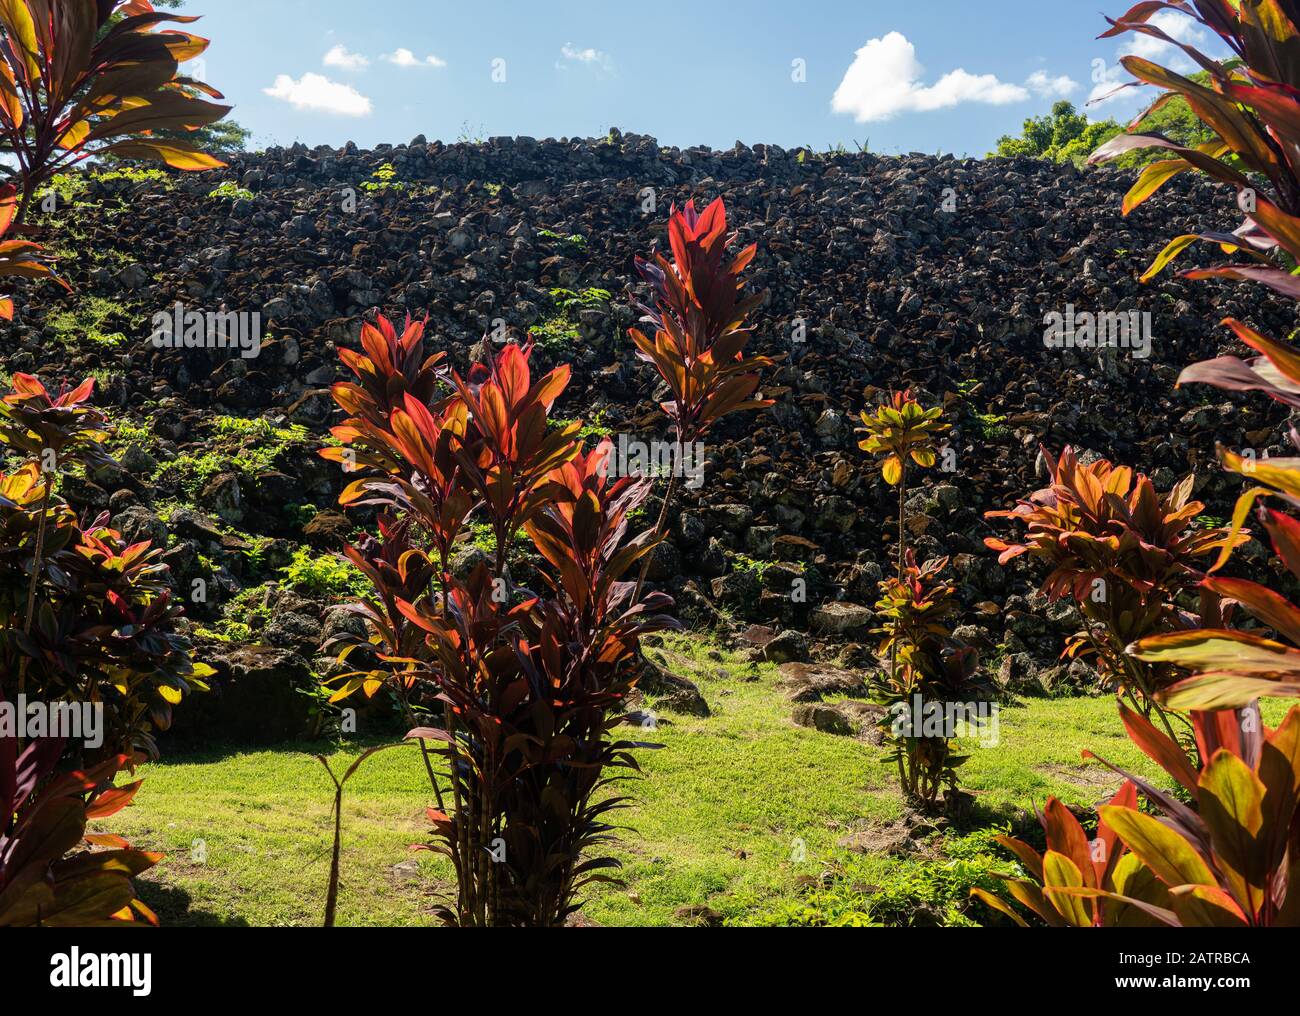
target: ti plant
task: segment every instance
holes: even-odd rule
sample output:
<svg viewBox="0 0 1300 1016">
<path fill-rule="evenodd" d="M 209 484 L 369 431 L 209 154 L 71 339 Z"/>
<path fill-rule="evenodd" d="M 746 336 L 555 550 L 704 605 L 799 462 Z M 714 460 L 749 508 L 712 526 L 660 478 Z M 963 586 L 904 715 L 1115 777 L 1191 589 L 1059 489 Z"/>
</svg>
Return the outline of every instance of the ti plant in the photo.
<svg viewBox="0 0 1300 1016">
<path fill-rule="evenodd" d="M 1257 632 L 1225 629 L 1222 625 L 1153 636 L 1137 641 L 1127 650 L 1133 658 L 1151 665 L 1176 666 L 1192 673 L 1165 690 L 1162 697 L 1172 709 L 1240 709 L 1258 696 L 1300 697 L 1300 608 L 1260 583 L 1210 574 L 1201 581 L 1202 590 L 1238 604 L 1262 625 L 1287 641 L 1272 640 Z M 1232 452 L 1221 452 L 1227 467 L 1260 483 L 1241 497 L 1234 515 L 1234 528 L 1240 528 L 1254 502 L 1263 495 L 1278 494 L 1293 506 L 1300 503 L 1300 459 L 1266 459 L 1253 463 Z M 1276 555 L 1291 575 L 1300 578 L 1300 523 L 1289 515 L 1261 505 L 1256 515 L 1269 536 Z M 1225 552 L 1215 567 L 1227 561 Z"/>
<path fill-rule="evenodd" d="M 989 690 L 974 679 L 979 663 L 977 651 L 951 635 L 947 622 L 957 607 L 954 588 L 941 578 L 949 560 L 933 560 L 920 567 L 909 550 L 904 575 L 881 583 L 882 596 L 875 609 L 887 624 L 875 633 L 886 635 L 879 652 L 891 659 L 890 669 L 871 682 L 872 698 L 887 709 L 879 724 L 889 750 L 885 763 L 896 765 L 904 795 L 929 810 L 944 791 L 951 805 L 957 800 L 957 767 L 966 759 L 953 751 L 951 742 L 956 733 L 954 720 L 969 728 L 965 711 L 972 698 L 986 694 Z"/>
<path fill-rule="evenodd" d="M 651 305 L 638 305 L 653 330 L 653 339 L 640 328 L 629 329 L 640 359 L 653 365 L 668 390 L 669 398 L 660 405 L 672 423 L 678 450 L 703 439 L 717 422 L 732 412 L 767 408 L 774 403 L 756 396 L 762 369 L 772 366 L 770 358 L 744 355 L 753 331 L 747 325 L 748 316 L 763 303 L 766 293 L 745 295 L 741 276 L 757 254 L 757 245 L 750 245 L 731 258 L 727 252 L 735 237 L 727 233 L 726 207 L 720 197 L 699 214 L 690 200 L 681 211 L 674 205 L 667 228 L 673 261 L 656 254 L 652 262 L 636 257 L 635 268 L 652 290 Z M 655 531 L 661 539 L 666 533 L 668 510 L 679 478 L 673 470 Z M 648 557 L 642 566 L 637 593 L 644 585 L 650 562 Z"/>
<path fill-rule="evenodd" d="M 1086 627 L 1067 645 L 1066 655 L 1093 654 L 1104 677 L 1144 715 L 1157 714 L 1168 728 L 1169 719 L 1157 703 L 1157 694 L 1176 680 L 1178 672 L 1158 662 L 1143 663 L 1124 652 L 1130 642 L 1154 634 L 1188 629 L 1207 619 L 1219 621 L 1221 605 L 1213 590 L 1200 587 L 1199 616 L 1191 616 L 1177 600 L 1197 591 L 1207 559 L 1248 539 L 1248 535 L 1218 528 L 1200 529 L 1193 524 L 1205 506 L 1190 499 L 1194 478 L 1189 475 L 1167 493 L 1158 493 L 1148 477 L 1102 459 L 1083 465 L 1068 446 L 1057 460 L 1043 449 L 1052 483 L 1009 510 L 988 513 L 988 518 L 1007 518 L 1026 526 L 1022 543 L 986 538 L 986 546 L 999 553 L 1000 565 L 1027 554 L 1049 568 L 1041 589 L 1051 600 L 1071 599 L 1079 606 Z"/>
<path fill-rule="evenodd" d="M 1096 889 L 1121 896 L 1149 898 L 1166 907 L 1169 893 L 1103 819 L 1097 823 L 1096 837 L 1090 838 L 1077 818 L 1060 800 L 1052 796 L 1038 815 L 1048 845 L 1043 855 L 1018 837 L 998 836 L 997 841 L 1016 856 L 1028 877 L 1002 876 L 1009 899 L 976 887 L 970 893 L 1023 928 L 1029 923 L 1011 904 L 1020 903 L 1050 927 L 1117 927 L 1150 926 L 1158 923 L 1146 910 L 1112 897 L 1075 895 L 1075 889 Z M 1127 781 L 1108 803 L 1108 807 L 1136 808 L 1138 802 L 1136 785 Z"/>
<path fill-rule="evenodd" d="M 1300 296 L 1300 281 L 1272 259 L 1281 249 L 1294 260 L 1300 252 L 1300 59 L 1296 52 L 1300 42 L 1300 8 L 1291 0 L 1172 0 L 1166 3 L 1140 2 L 1112 23 L 1104 38 L 1133 32 L 1179 48 L 1209 76 L 1204 85 L 1134 54 L 1121 58 L 1122 65 L 1138 80 L 1120 88 L 1140 84 L 1158 87 L 1162 94 L 1132 123 L 1136 124 L 1180 96 L 1215 136 L 1210 142 L 1187 148 L 1157 134 L 1123 133 L 1100 147 L 1090 158 L 1090 163 L 1104 162 L 1137 149 L 1164 149 L 1171 157 L 1148 165 L 1124 199 L 1123 210 L 1127 215 L 1180 173 L 1197 170 L 1236 189 L 1246 220 L 1235 232 L 1186 234 L 1171 240 L 1143 278 L 1151 279 L 1198 240 L 1218 244 L 1226 253 L 1245 255 L 1245 263 L 1183 272 L 1185 278 L 1226 277 L 1263 283 L 1291 297 Z M 1182 16 L 1216 37 L 1232 54 L 1228 60 L 1216 60 L 1170 34 L 1176 30 L 1154 16 Z"/>
<path fill-rule="evenodd" d="M 951 428 L 941 421 L 942 408 L 924 409 L 909 390 L 892 393 L 888 402 L 878 407 L 874 412 L 863 411 L 861 417 L 864 427 L 858 430 L 868 435 L 859 443 L 862 450 L 882 458 L 881 467 L 883 478 L 888 485 L 897 487 L 899 492 L 899 538 L 897 552 L 897 578 L 903 580 L 907 550 L 907 533 L 905 525 L 908 462 L 923 468 L 933 467 L 937 459 L 936 437 Z"/>
<path fill-rule="evenodd" d="M 1172 149 L 1177 158 L 1151 165 L 1124 201 L 1126 213 L 1154 193 L 1166 179 L 1193 168 L 1235 188 L 1247 220 L 1235 233 L 1186 235 L 1172 240 L 1147 275 L 1152 276 L 1199 238 L 1219 243 L 1227 253 L 1248 255 L 1247 263 L 1183 272 L 1189 278 L 1221 277 L 1261 283 L 1291 298 L 1300 298 L 1300 279 L 1291 270 L 1300 260 L 1300 8 L 1291 0 L 1206 0 L 1193 4 L 1180 2 L 1138 5 L 1112 24 L 1110 35 L 1129 31 L 1172 42 L 1151 18 L 1159 10 L 1172 9 L 1211 29 L 1234 54 L 1229 62 L 1214 61 L 1187 44 L 1175 43 L 1211 75 L 1208 88 L 1134 56 L 1124 58 L 1125 65 L 1137 78 L 1165 89 L 1157 104 L 1181 94 L 1196 114 L 1215 132 L 1219 140 L 1194 150 L 1181 149 L 1158 137 L 1123 135 L 1099 149 L 1092 159 L 1099 162 L 1124 150 L 1151 145 Z M 1198 629 L 1158 635 L 1135 642 L 1131 657 L 1152 665 L 1181 667 L 1193 674 L 1166 691 L 1166 702 L 1173 708 L 1242 708 L 1258 695 L 1300 696 L 1300 611 L 1285 598 L 1254 582 L 1210 576 L 1201 583 L 1204 593 L 1234 601 L 1287 642 L 1274 641 L 1254 632 L 1231 631 L 1211 621 Z M 1222 322 L 1260 356 L 1248 361 L 1231 355 L 1187 367 L 1178 383 L 1203 383 L 1231 391 L 1261 391 L 1292 409 L 1300 408 L 1300 353 L 1287 344 L 1262 335 L 1234 318 Z M 1258 458 L 1220 447 L 1219 456 L 1225 468 L 1254 482 L 1234 511 L 1233 532 L 1239 530 L 1260 497 L 1274 496 L 1293 507 L 1300 504 L 1300 458 Z M 1257 515 L 1284 567 L 1300 577 L 1300 523 L 1280 512 L 1260 506 Z M 1225 545 L 1210 573 L 1224 566 L 1237 540 Z"/>
<path fill-rule="evenodd" d="M 586 854 L 612 837 L 607 815 L 623 801 L 604 792 L 621 769 L 635 769 L 634 743 L 614 735 L 635 682 L 640 637 L 676 624 L 665 615 L 672 601 L 660 593 L 641 598 L 623 576 L 659 543 L 653 531 L 630 537 L 628 518 L 649 495 L 651 480 L 608 476 L 609 442 L 589 452 L 575 439 L 582 422 L 548 427 L 548 414 L 569 381 L 567 366 L 534 380 L 529 364 L 532 346 L 508 345 L 467 376 L 436 373 L 442 358 L 423 355 L 422 326 L 408 324 L 402 336 L 383 320 L 363 335 L 364 355 L 344 354 L 359 383 L 336 386 L 335 399 L 352 416 L 334 432 L 345 445 L 321 454 L 366 472 L 343 492 L 341 504 L 379 508 L 381 535 L 347 552 L 375 586 L 376 598 L 353 608 L 368 625 L 368 639 L 342 638 L 341 661 L 364 660 L 366 669 L 339 674 L 335 699 L 393 686 L 412 717 L 420 706 L 433 707 L 407 737 L 421 743 L 436 802 L 429 812 L 433 839 L 426 847 L 450 857 L 457 874 L 456 899 L 438 911 L 447 923 L 462 926 L 558 926 L 578 908 L 583 887 L 608 876 L 616 861 Z M 452 573 L 450 556 L 473 515 L 484 516 L 497 536 L 496 559 L 464 576 Z M 541 593 L 516 587 L 508 574 L 509 547 L 522 531 L 547 565 Z M 336 781 L 336 807 L 346 779 Z"/>
<path fill-rule="evenodd" d="M 930 468 L 940 455 L 934 439 L 950 427 L 940 420 L 944 413 L 941 408 L 926 409 L 914 398 L 910 390 L 892 392 L 889 401 L 872 413 L 862 409 L 862 425 L 858 431 L 867 435 L 857 446 L 881 458 L 880 472 L 888 486 L 898 487 L 898 559 L 894 577 L 898 592 L 906 591 L 911 580 L 907 571 L 908 552 L 907 547 L 907 463 Z M 901 639 L 886 639 L 889 655 L 889 680 L 898 686 L 905 682 L 898 670 L 898 648 Z M 885 589 L 885 599 L 892 595 Z"/>
<path fill-rule="evenodd" d="M 29 241 L 5 239 L 13 225 L 18 209 L 17 189 L 10 183 L 0 187 L 0 277 L 45 278 L 55 278 L 52 269 L 40 259 L 42 247 Z M 0 294 L 0 320 L 12 320 L 14 312 L 13 299 Z"/>
<path fill-rule="evenodd" d="M 1048 800 L 1048 852 L 1041 859 L 1022 842 L 1003 839 L 1037 883 L 1021 879 L 1007 879 L 1009 893 L 1050 925 L 1094 926 L 1141 923 L 1180 927 L 1300 927 L 1300 859 L 1295 855 L 1300 823 L 1300 709 L 1292 709 L 1276 731 L 1263 726 L 1257 704 L 1243 710 L 1191 713 L 1201 764 L 1193 767 L 1179 745 L 1134 713 L 1121 709 L 1128 736 L 1170 776 L 1190 798 L 1190 804 L 1100 759 L 1127 780 L 1117 797 L 1099 809 L 1098 837 L 1089 843 L 1058 801 Z M 976 892 L 987 904 L 1025 923 L 1008 904 L 988 894 Z M 1137 807 L 1136 794 L 1145 797 L 1156 816 Z"/>
<path fill-rule="evenodd" d="M 105 751 L 158 753 L 151 730 L 170 727 L 172 707 L 192 690 L 203 690 L 212 668 L 194 662 L 176 624 L 183 611 L 173 600 L 167 567 L 159 561 L 163 549 L 140 543 L 129 545 L 108 524 L 107 514 L 83 524 L 56 493 L 58 470 L 71 464 L 96 465 L 109 461 L 101 446 L 112 430 L 103 414 L 90 405 L 93 380 L 54 396 L 35 376 L 16 375 L 12 392 L 0 399 L 0 444 L 28 460 L 22 468 L 0 478 L 0 533 L 5 538 L 0 565 L 0 693 L 30 694 L 44 701 L 87 702 L 104 706 L 107 727 Z"/>
<path fill-rule="evenodd" d="M 93 769 L 59 775 L 56 770 L 65 745 L 58 739 L 37 739 L 20 752 L 16 737 L 0 737 L 0 927 L 120 927 L 132 924 L 157 924 L 156 916 L 137 896 L 131 879 L 156 864 L 163 855 L 134 850 L 117 835 L 86 833 L 88 821 L 114 815 L 130 803 L 141 783 L 114 787 L 113 778 L 130 763 L 125 756 L 112 757 Z"/>
<path fill-rule="evenodd" d="M 187 141 L 158 138 L 158 131 L 194 131 L 222 119 L 230 108 L 199 97 L 222 98 L 211 86 L 181 74 L 179 67 L 205 52 L 209 41 L 184 31 L 158 28 L 166 22 L 192 23 L 196 17 L 156 12 L 149 0 L 10 0 L 0 5 L 0 145 L 17 163 L 17 177 L 22 196 L 16 220 L 21 224 L 34 196 L 54 174 L 89 159 L 109 157 L 160 161 L 180 170 L 204 170 L 224 165 Z"/>
<path fill-rule="evenodd" d="M 32 461 L 39 479 L 40 498 L 35 507 L 37 520 L 26 603 L 22 616 L 23 636 L 30 636 L 36 617 L 36 596 L 45 559 L 48 515 L 61 463 L 78 451 L 97 464 L 104 459 L 98 448 L 108 437 L 107 419 L 89 404 L 95 383 L 89 379 L 76 389 L 51 396 L 41 381 L 31 375 L 19 374 L 13 380 L 13 391 L 0 400 L 0 443 Z M 25 657 L 19 665 L 17 691 L 23 693 L 30 657 Z"/>
</svg>

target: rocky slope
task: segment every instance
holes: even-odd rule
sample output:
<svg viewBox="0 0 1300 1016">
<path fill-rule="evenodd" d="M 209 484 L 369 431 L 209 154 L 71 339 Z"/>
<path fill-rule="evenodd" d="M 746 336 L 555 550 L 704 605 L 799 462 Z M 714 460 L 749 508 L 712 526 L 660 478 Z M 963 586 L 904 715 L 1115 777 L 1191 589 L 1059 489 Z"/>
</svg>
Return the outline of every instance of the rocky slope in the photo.
<svg viewBox="0 0 1300 1016">
<path fill-rule="evenodd" d="M 1026 571 L 1002 571 L 981 543 L 992 531 L 982 515 L 1037 487 L 1036 448 L 1072 445 L 1144 467 L 1165 484 L 1194 468 L 1210 513 L 1224 518 L 1238 485 L 1215 472 L 1214 443 L 1277 450 L 1284 416 L 1259 399 L 1231 400 L 1210 388 L 1174 389 L 1181 367 L 1232 346 L 1218 320 L 1232 313 L 1275 335 L 1295 328 L 1293 306 L 1241 285 L 1136 280 L 1166 239 L 1182 233 L 1237 225 L 1228 197 L 1201 180 L 1182 178 L 1126 220 L 1119 213 L 1129 175 L 1022 161 L 817 154 L 759 145 L 725 151 L 663 149 L 651 138 L 615 132 L 600 141 L 497 139 L 478 145 L 411 144 L 377 150 L 272 149 L 205 176 L 118 175 L 79 181 L 42 223 L 76 292 L 63 298 L 50 286 L 20 293 L 17 323 L 0 329 L 0 368 L 68 377 L 96 373 L 104 402 L 130 424 L 117 444 L 123 468 L 69 482 L 69 496 L 85 508 L 110 507 L 124 529 L 164 541 L 182 589 L 200 577 L 213 591 L 194 611 L 205 626 L 235 640 L 216 652 L 250 674 L 303 670 L 341 619 L 326 604 L 345 590 L 347 577 L 312 569 L 355 525 L 332 509 L 341 476 L 313 453 L 334 417 L 327 385 L 340 376 L 336 348 L 355 344 L 363 315 L 429 315 L 431 336 L 462 368 L 493 327 L 539 334 L 541 363 L 571 362 L 575 379 L 556 412 L 612 434 L 661 436 L 651 373 L 632 356 L 632 257 L 665 245 L 664 221 L 671 203 L 724 197 L 740 240 L 760 245 L 751 281 L 770 295 L 759 315 L 754 349 L 783 359 L 769 383 L 778 403 L 763 415 L 731 419 L 713 440 L 703 487 L 686 493 L 653 577 L 676 592 L 683 614 L 695 623 L 753 622 L 850 643 L 865 640 L 896 503 L 856 445 L 855 415 L 888 387 L 910 386 L 949 406 L 953 471 L 932 470 L 912 499 L 912 528 L 921 555 L 951 554 L 967 610 L 965 633 L 998 661 L 1004 681 L 1056 682 L 1028 665 L 1056 655 L 1071 612 L 1037 603 Z M 218 350 L 155 348 L 147 342 L 153 315 L 180 302 L 188 309 L 260 312 L 265 344 L 254 360 Z M 1149 359 L 1044 347 L 1044 315 L 1076 310 L 1150 312 L 1154 338 Z M 803 639 L 786 636 L 774 651 L 798 659 Z"/>
</svg>

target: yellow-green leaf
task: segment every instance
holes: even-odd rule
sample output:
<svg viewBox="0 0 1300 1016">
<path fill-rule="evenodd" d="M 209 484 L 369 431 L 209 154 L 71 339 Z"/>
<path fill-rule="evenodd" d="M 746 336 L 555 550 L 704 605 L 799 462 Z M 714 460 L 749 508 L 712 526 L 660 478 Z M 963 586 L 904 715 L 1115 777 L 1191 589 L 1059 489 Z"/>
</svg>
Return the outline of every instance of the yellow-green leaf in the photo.
<svg viewBox="0 0 1300 1016">
<path fill-rule="evenodd" d="M 887 457 L 882 464 L 882 472 L 885 482 L 891 486 L 898 485 L 901 481 L 903 473 L 903 461 L 896 453 Z"/>
<path fill-rule="evenodd" d="M 1199 239 L 1198 234 L 1187 234 L 1175 238 L 1167 244 L 1140 279 L 1142 283 L 1148 282 L 1163 271 L 1166 266 L 1186 249 Z"/>
<path fill-rule="evenodd" d="M 1078 888 L 1084 885 L 1082 873 L 1078 867 L 1071 859 L 1056 851 L 1048 850 L 1044 856 L 1044 893 L 1056 909 L 1069 924 L 1076 927 L 1087 927 L 1092 925 L 1092 915 L 1089 907 L 1082 898 L 1053 892 L 1054 889 L 1063 887 Z"/>
<path fill-rule="evenodd" d="M 1215 879 L 1205 863 L 1188 841 L 1153 817 L 1123 806 L 1103 805 L 1098 810 L 1101 818 L 1158 878 L 1171 888 L 1184 885 L 1215 885 Z"/>
<path fill-rule="evenodd" d="M 1123 200 L 1122 214 L 1126 216 L 1148 199 L 1172 178 L 1192 168 L 1186 160 L 1178 158 L 1153 162 L 1144 169 Z M 1182 240 L 1194 240 L 1195 236 L 1178 238 Z"/>
</svg>

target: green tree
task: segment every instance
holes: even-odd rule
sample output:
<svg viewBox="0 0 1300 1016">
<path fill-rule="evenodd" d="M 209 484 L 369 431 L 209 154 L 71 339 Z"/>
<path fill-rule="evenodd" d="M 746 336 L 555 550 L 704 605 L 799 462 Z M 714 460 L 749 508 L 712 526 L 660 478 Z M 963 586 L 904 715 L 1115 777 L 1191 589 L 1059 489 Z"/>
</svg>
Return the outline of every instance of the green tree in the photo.
<svg viewBox="0 0 1300 1016">
<path fill-rule="evenodd" d="M 1054 104 L 1049 115 L 1029 118 L 1024 123 L 1022 137 L 1004 136 L 998 140 L 994 156 L 1039 158 L 1059 162 L 1073 161 L 1078 166 L 1097 147 L 1124 131 L 1124 127 L 1114 120 L 1092 121 L 1085 115 L 1078 113 L 1075 106 L 1068 101 L 1062 100 Z"/>
<path fill-rule="evenodd" d="M 1070 102 L 1062 100 L 1054 104 L 1050 114 L 1026 119 L 1021 137 L 1007 135 L 1000 138 L 992 156 L 1041 158 L 1057 162 L 1069 161 L 1081 166 L 1093 150 L 1126 130 L 1125 126 L 1113 119 L 1091 121 Z M 1191 146 L 1215 139 L 1215 134 L 1194 113 L 1182 97 L 1176 97 L 1141 122 L 1138 129 L 1144 133 L 1157 133 L 1184 146 Z M 1160 150 L 1137 151 L 1112 163 L 1121 168 L 1136 167 L 1162 157 Z M 1189 75 L 1191 80 L 1208 85 L 1210 80 L 1207 71 Z"/>
</svg>

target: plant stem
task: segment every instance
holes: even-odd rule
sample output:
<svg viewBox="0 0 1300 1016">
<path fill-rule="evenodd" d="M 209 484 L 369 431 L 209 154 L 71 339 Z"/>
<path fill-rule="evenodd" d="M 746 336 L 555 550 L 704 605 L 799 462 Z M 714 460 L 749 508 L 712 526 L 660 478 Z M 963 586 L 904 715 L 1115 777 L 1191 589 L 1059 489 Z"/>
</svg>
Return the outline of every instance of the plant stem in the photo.
<svg viewBox="0 0 1300 1016">
<path fill-rule="evenodd" d="M 899 510 L 899 542 L 897 576 L 899 582 L 903 582 L 904 572 L 904 543 L 905 539 L 904 516 L 905 465 L 904 472 L 900 477 Z M 897 647 L 902 634 L 900 622 L 896 621 L 894 635 L 890 647 L 890 677 L 898 685 L 897 662 Z"/>
<path fill-rule="evenodd" d="M 669 485 L 664 497 L 660 514 L 655 529 L 656 540 L 661 541 L 666 534 L 668 512 L 671 501 L 676 489 L 677 480 L 676 469 L 669 476 Z M 640 572 L 634 596 L 631 602 L 633 606 L 640 602 L 643 590 L 647 577 L 654 551 L 645 555 Z"/>
<path fill-rule="evenodd" d="M 335 778 L 336 791 L 334 806 L 334 837 L 331 864 L 324 921 L 324 927 L 331 928 L 335 927 L 337 900 L 339 888 L 340 874 L 341 828 L 341 810 L 343 785 Z"/>
<path fill-rule="evenodd" d="M 48 512 L 56 474 L 50 473 L 45 476 L 31 573 L 30 577 L 23 631 L 25 635 L 30 636 L 34 622 L 37 590 L 42 569 Z M 23 694 L 25 687 L 25 677 L 31 658 L 24 654 L 20 662 L 18 678 L 18 693 Z"/>
<path fill-rule="evenodd" d="M 899 485 L 899 535 L 897 573 L 898 580 L 902 581 L 905 573 L 906 538 L 905 521 L 906 464 L 904 464 Z"/>
<path fill-rule="evenodd" d="M 26 217 L 34 192 L 34 184 L 30 184 L 24 190 L 20 204 L 15 217 L 15 225 L 20 226 L 25 224 Z"/>
</svg>

